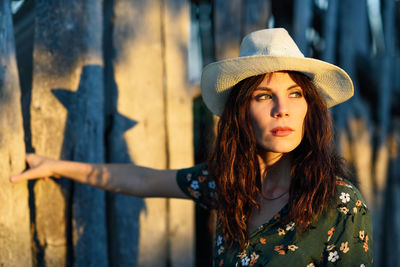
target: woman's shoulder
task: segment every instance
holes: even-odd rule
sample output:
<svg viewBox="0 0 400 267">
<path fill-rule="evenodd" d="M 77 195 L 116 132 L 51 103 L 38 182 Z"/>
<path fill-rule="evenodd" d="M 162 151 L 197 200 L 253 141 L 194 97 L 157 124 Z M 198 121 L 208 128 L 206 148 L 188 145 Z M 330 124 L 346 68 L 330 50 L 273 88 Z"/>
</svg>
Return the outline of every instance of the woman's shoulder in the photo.
<svg viewBox="0 0 400 267">
<path fill-rule="evenodd" d="M 327 213 L 334 216 L 327 216 L 321 221 L 326 223 L 324 229 L 329 228 L 326 235 L 327 239 L 324 251 L 324 264 L 333 263 L 342 266 L 371 266 L 372 264 L 372 223 L 371 216 L 364 199 L 357 187 L 349 181 L 341 178 L 336 178 L 336 185 L 335 203 L 333 209 L 334 213 Z"/>
<path fill-rule="evenodd" d="M 178 170 L 176 179 L 178 185 L 181 189 L 188 197 L 192 199 L 201 206 L 205 208 L 216 208 L 217 204 L 217 200 L 216 183 L 210 176 L 207 163 L 202 163 L 192 167 Z"/>
<path fill-rule="evenodd" d="M 351 182 L 349 180 L 338 177 L 336 179 L 336 190 L 335 197 L 334 201 L 339 211 L 345 214 L 348 212 L 354 212 L 360 208 L 364 209 L 368 209 L 365 201 L 361 193 L 357 187 Z"/>
</svg>

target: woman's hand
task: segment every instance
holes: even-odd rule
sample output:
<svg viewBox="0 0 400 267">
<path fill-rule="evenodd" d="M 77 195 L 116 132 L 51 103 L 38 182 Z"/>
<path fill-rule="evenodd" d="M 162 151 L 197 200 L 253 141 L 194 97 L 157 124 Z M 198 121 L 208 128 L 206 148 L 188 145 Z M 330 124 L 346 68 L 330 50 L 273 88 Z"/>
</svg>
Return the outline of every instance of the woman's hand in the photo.
<svg viewBox="0 0 400 267">
<path fill-rule="evenodd" d="M 21 173 L 10 177 L 10 182 L 16 183 L 22 181 L 27 180 L 45 178 L 43 179 L 48 179 L 51 177 L 59 178 L 60 176 L 55 173 L 55 166 L 58 161 L 51 159 L 35 154 L 30 153 L 26 155 L 26 161 L 30 168 Z"/>
</svg>

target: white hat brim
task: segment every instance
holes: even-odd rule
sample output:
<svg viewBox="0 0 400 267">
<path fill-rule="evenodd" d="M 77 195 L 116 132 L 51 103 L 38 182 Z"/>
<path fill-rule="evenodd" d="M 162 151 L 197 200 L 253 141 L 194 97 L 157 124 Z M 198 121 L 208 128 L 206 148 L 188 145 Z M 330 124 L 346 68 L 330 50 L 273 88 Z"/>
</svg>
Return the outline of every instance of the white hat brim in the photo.
<svg viewBox="0 0 400 267">
<path fill-rule="evenodd" d="M 354 93 L 352 80 L 344 70 L 332 64 L 317 59 L 300 57 L 270 56 L 260 55 L 262 56 L 247 56 L 224 60 L 212 63 L 206 66 L 203 71 L 201 79 L 201 88 L 203 100 L 210 111 L 220 117 L 231 89 L 235 85 L 239 82 L 249 77 L 279 71 L 297 71 L 302 73 L 311 78 L 319 93 L 326 103 L 328 108 L 345 101 L 351 97 Z"/>
</svg>

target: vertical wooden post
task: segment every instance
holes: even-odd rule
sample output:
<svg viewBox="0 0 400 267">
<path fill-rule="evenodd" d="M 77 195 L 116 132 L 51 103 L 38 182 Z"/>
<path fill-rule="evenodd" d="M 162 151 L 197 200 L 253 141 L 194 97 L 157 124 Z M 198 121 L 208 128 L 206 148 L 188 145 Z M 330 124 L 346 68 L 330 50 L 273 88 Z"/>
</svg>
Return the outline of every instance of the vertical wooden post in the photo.
<svg viewBox="0 0 400 267">
<path fill-rule="evenodd" d="M 272 14 L 271 11 L 271 0 L 249 0 L 247 1 L 243 1 L 243 35 L 247 35 L 251 32 L 267 28 L 269 19 Z"/>
<path fill-rule="evenodd" d="M 375 227 L 382 224 L 379 218 L 380 209 L 374 198 L 374 189 L 375 181 L 373 181 L 373 137 L 371 132 L 373 128 L 372 121 L 368 108 L 361 98 L 361 94 L 356 69 L 356 55 L 364 55 L 368 53 L 368 43 L 367 26 L 365 22 L 367 21 L 367 10 L 366 1 L 350 0 L 352 1 L 340 1 L 339 16 L 339 30 L 341 34 L 338 46 L 340 52 L 339 61 L 341 66 L 350 76 L 353 80 L 355 88 L 355 94 L 350 100 L 334 108 L 336 128 L 339 129 L 339 143 L 343 150 L 348 150 L 350 158 L 345 158 L 353 165 L 360 189 L 373 215 L 374 234 L 373 238 L 374 242 L 374 248 L 380 247 L 381 227 Z M 374 255 L 374 262 L 379 262 L 379 255 Z"/>
<path fill-rule="evenodd" d="M 386 0 L 384 4 L 384 10 L 383 14 L 384 22 L 383 24 L 384 28 L 384 34 L 385 48 L 382 55 L 378 55 L 382 57 L 379 76 L 380 93 L 378 95 L 378 103 L 379 109 L 377 110 L 379 119 L 378 124 L 378 131 L 376 151 L 377 155 L 375 161 L 375 172 L 374 174 L 376 182 L 378 195 L 383 193 L 387 185 L 387 170 L 389 158 L 389 150 L 388 143 L 391 103 L 391 93 L 393 84 L 392 71 L 395 52 L 395 36 L 396 36 L 394 24 L 395 24 L 395 9 L 393 0 Z M 378 200 L 384 197 L 385 196 L 378 196 Z"/>
<path fill-rule="evenodd" d="M 187 57 L 188 51 L 190 16 L 189 0 L 161 0 L 165 3 L 163 10 L 163 19 L 165 44 L 165 76 L 166 82 L 165 86 L 167 131 L 168 136 L 169 168 L 181 168 L 193 165 L 194 150 L 193 147 L 193 114 L 192 105 L 193 103 L 191 86 L 188 80 L 188 61 Z M 194 205 L 192 201 L 186 200 L 169 199 L 169 219 L 168 223 L 169 243 L 169 249 L 171 266 L 194 266 Z"/>
<path fill-rule="evenodd" d="M 294 0 L 294 13 L 293 28 L 294 34 L 293 32 L 294 39 L 300 50 L 305 56 L 309 56 L 309 45 L 306 36 L 308 30 L 309 30 L 312 23 L 313 13 L 313 2 L 310 0 Z"/>
<path fill-rule="evenodd" d="M 329 3 L 327 13 L 324 20 L 323 25 L 323 33 L 325 41 L 326 46 L 323 52 L 322 59 L 333 64 L 335 64 L 336 57 L 335 59 L 337 41 L 336 43 L 336 38 L 338 22 L 338 12 L 339 0 L 330 0 Z"/>
<path fill-rule="evenodd" d="M 368 204 L 372 204 L 373 191 L 372 172 L 372 137 L 369 131 L 370 127 L 370 121 L 369 114 L 362 102 L 361 98 L 359 85 L 356 74 L 356 57 L 357 53 L 366 53 L 366 45 L 367 41 L 366 34 L 366 25 L 363 24 L 366 19 L 367 14 L 365 1 L 360 1 L 350 0 L 352 1 L 341 2 L 340 11 L 341 14 L 339 23 L 341 35 L 339 46 L 340 53 L 338 61 L 343 69 L 347 71 L 352 79 L 355 87 L 355 94 L 350 100 L 334 108 L 336 126 L 339 130 L 338 136 L 343 138 L 338 142 L 345 151 L 347 149 L 352 152 L 348 155 L 358 155 L 348 159 L 354 166 L 361 190 Z M 342 145 L 348 142 L 347 148 Z M 349 140 L 344 140 L 346 135 Z"/>
<path fill-rule="evenodd" d="M 388 175 L 388 186 L 386 191 L 385 200 L 384 212 L 383 216 L 386 216 L 381 225 L 383 229 L 396 229 L 396 234 L 394 234 L 389 231 L 385 231 L 385 236 L 384 241 L 380 247 L 376 247 L 374 251 L 374 262 L 376 266 L 398 266 L 398 259 L 397 255 L 389 252 L 392 248 L 395 251 L 399 251 L 400 247 L 400 237 L 398 233 L 400 224 L 400 187 L 398 183 L 400 176 L 400 121 L 398 115 L 397 118 L 392 121 L 391 129 L 392 129 L 389 143 L 390 153 L 390 157 Z M 380 260 L 379 262 L 375 261 L 376 255 Z"/>
<path fill-rule="evenodd" d="M 12 19 L 10 7 L 10 0 L 0 1 L 0 110 L 0 167 L 1 171 L 0 178 L 0 185 L 1 189 L 0 196 L 0 266 L 32 266 L 31 242 L 29 224 L 28 191 L 26 182 L 19 184 L 13 184 L 9 183 L 9 177 L 13 174 L 21 172 L 24 168 L 25 149 L 24 144 L 21 107 L 21 95 L 16 61 L 15 46 Z"/>
<path fill-rule="evenodd" d="M 31 111 L 32 143 L 35 152 L 52 158 L 97 160 L 88 156 L 83 157 L 78 153 L 84 150 L 82 140 L 77 140 L 79 130 L 86 129 L 77 129 L 75 112 L 80 113 L 73 110 L 75 104 L 73 95 L 77 93 L 82 78 L 89 80 L 102 79 L 101 71 L 103 63 L 100 45 L 102 29 L 100 8 L 101 2 L 89 0 L 83 1 L 66 1 L 53 0 L 49 1 L 37 0 L 35 4 L 35 14 L 36 24 L 34 41 L 32 98 Z M 83 266 L 85 261 L 80 255 L 87 253 L 94 254 L 93 249 L 99 253 L 100 260 L 106 262 L 105 245 L 91 247 L 90 238 L 85 238 L 86 231 L 90 231 L 93 220 L 88 218 L 94 214 L 102 214 L 96 223 L 101 229 L 101 219 L 104 215 L 101 206 L 102 193 L 98 192 L 90 194 L 89 198 L 97 199 L 98 210 L 92 210 L 82 206 L 82 187 L 77 186 L 77 194 L 73 197 L 70 190 L 70 182 L 64 180 L 52 181 L 37 181 L 34 186 L 35 211 L 35 235 L 38 247 L 37 259 L 39 263 L 48 266 L 65 266 L 70 264 L 74 251 L 73 244 L 79 249 L 85 248 L 85 252 L 79 251 L 75 263 Z M 98 242 L 104 242 L 105 234 L 100 234 Z M 69 203 L 73 200 L 77 201 L 72 211 Z M 87 91 L 86 100 L 90 101 L 91 97 Z M 86 219 L 78 218 L 85 213 L 86 208 Z M 75 219 L 71 225 L 71 214 Z M 96 227 L 94 232 L 103 231 Z M 89 87 L 85 85 L 79 89 L 83 89 Z M 102 88 L 93 88 L 94 91 Z M 82 226 L 87 224 L 88 229 Z M 75 227 L 74 231 L 69 227 Z"/>
<path fill-rule="evenodd" d="M 377 55 L 381 57 L 380 60 L 379 76 L 378 110 L 376 111 L 378 115 L 376 144 L 375 149 L 374 170 L 374 176 L 376 184 L 375 193 L 375 221 L 374 236 L 376 237 L 374 241 L 376 265 L 385 266 L 395 266 L 397 262 L 397 258 L 387 251 L 393 247 L 394 251 L 399 251 L 400 247 L 395 241 L 395 238 L 381 227 L 381 223 L 391 228 L 390 222 L 394 223 L 395 227 L 399 226 L 399 215 L 391 209 L 399 208 L 399 199 L 395 194 L 399 192 L 397 176 L 389 177 L 396 172 L 389 172 L 391 166 L 394 171 L 393 164 L 396 160 L 390 160 L 390 151 L 389 136 L 393 95 L 392 88 L 395 88 L 392 70 L 394 66 L 395 44 L 396 40 L 395 25 L 395 1 L 391 0 L 387 0 L 383 2 L 384 9 L 382 13 L 384 42 L 384 50 L 382 54 Z M 394 138 L 398 137 L 398 123 L 393 123 Z M 396 145 L 392 145 L 392 151 L 398 151 Z"/>
<path fill-rule="evenodd" d="M 72 98 L 74 103 L 70 107 L 70 112 L 69 116 L 72 121 L 73 131 L 73 135 L 76 142 L 74 146 L 72 160 L 97 163 L 104 163 L 104 140 L 103 133 L 104 129 L 103 116 L 103 67 L 96 65 L 88 65 L 83 67 L 79 86 L 78 90 Z M 76 183 L 73 185 L 72 208 L 72 234 L 74 251 L 73 258 L 73 266 L 108 266 L 106 222 L 105 205 L 105 195 L 104 191 L 96 188 L 81 184 Z M 100 35 L 102 32 L 95 32 Z M 101 54 L 100 48 L 98 53 Z M 92 12 L 96 12 L 95 8 Z M 96 11 L 100 12 L 100 8 Z M 102 42 L 97 40 L 99 44 Z"/>
<path fill-rule="evenodd" d="M 109 98 L 112 102 L 109 111 L 112 118 L 112 127 L 108 138 L 109 144 L 108 159 L 112 162 L 129 162 L 140 165 L 156 168 L 167 168 L 165 110 L 163 94 L 164 72 L 161 8 L 160 0 L 141 1 L 137 0 L 114 0 L 113 45 L 112 71 L 114 75 L 108 83 L 108 89 Z M 110 220 L 111 266 L 165 266 L 167 257 L 167 199 L 140 199 L 128 196 L 110 194 Z"/>
<path fill-rule="evenodd" d="M 215 58 L 214 53 L 214 42 L 212 24 L 212 3 L 204 2 L 200 2 L 198 6 L 199 14 L 199 28 L 201 43 L 201 47 L 203 64 L 206 65 L 214 61 Z"/>
<path fill-rule="evenodd" d="M 214 0 L 214 24 L 215 54 L 216 60 L 220 60 L 228 58 L 237 57 L 239 54 L 239 49 L 242 36 L 242 0 L 233 0 L 229 1 L 221 0 Z"/>
</svg>

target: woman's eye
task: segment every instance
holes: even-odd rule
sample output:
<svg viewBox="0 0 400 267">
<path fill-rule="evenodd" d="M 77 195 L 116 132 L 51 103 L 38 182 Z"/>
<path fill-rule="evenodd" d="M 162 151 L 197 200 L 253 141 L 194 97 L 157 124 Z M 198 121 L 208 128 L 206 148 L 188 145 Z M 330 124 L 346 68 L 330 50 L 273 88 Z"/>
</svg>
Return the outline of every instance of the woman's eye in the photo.
<svg viewBox="0 0 400 267">
<path fill-rule="evenodd" d="M 303 96 L 302 92 L 298 91 L 293 91 L 295 92 L 291 92 L 289 96 L 293 98 L 301 98 Z"/>
<path fill-rule="evenodd" d="M 255 99 L 258 100 L 267 100 L 272 98 L 272 96 L 268 94 L 262 93 L 263 94 L 259 94 L 255 96 Z"/>
</svg>

